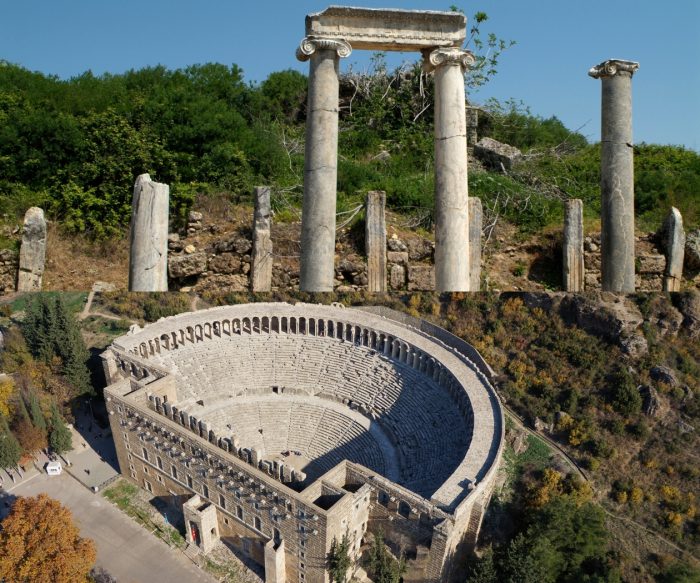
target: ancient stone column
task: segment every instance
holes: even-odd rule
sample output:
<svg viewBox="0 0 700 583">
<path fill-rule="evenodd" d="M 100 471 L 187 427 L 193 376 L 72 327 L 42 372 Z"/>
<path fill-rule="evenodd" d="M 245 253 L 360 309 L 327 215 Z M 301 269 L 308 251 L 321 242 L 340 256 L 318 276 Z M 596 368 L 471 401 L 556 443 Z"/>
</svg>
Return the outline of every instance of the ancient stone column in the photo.
<svg viewBox="0 0 700 583">
<path fill-rule="evenodd" d="M 254 213 L 250 284 L 252 292 L 267 292 L 271 290 L 273 260 L 272 250 L 270 187 L 260 186 L 254 188 Z"/>
<path fill-rule="evenodd" d="M 583 202 L 579 198 L 565 201 L 564 231 L 563 238 L 563 280 L 565 292 L 580 292 L 584 290 L 585 269 L 584 264 L 584 257 Z"/>
<path fill-rule="evenodd" d="M 435 211 L 435 267 L 436 289 L 441 292 L 468 291 L 470 286 L 469 267 L 467 148 L 464 75 L 467 66 L 475 62 L 470 52 L 457 48 L 437 48 L 425 56 L 425 69 L 434 72 L 435 84 L 435 167 L 436 174 Z"/>
<path fill-rule="evenodd" d="M 601 192 L 602 200 L 601 220 L 602 224 L 601 243 L 601 264 L 602 290 L 629 293 L 635 291 L 634 212 L 634 191 L 631 84 L 632 76 L 639 66 L 636 62 L 620 60 L 608 60 L 590 69 L 589 75 L 602 80 Z"/>
<path fill-rule="evenodd" d="M 469 263 L 470 285 L 469 290 L 475 292 L 480 291 L 481 281 L 481 237 L 483 226 L 483 212 L 481 199 L 469 196 L 468 201 L 469 233 Z"/>
<path fill-rule="evenodd" d="M 681 214 L 677 208 L 672 207 L 664 222 L 663 231 L 663 246 L 666 257 L 666 264 L 663 283 L 663 290 L 669 292 L 680 291 L 681 287 L 682 276 L 684 260 L 686 238 Z"/>
<path fill-rule="evenodd" d="M 137 177 L 134 188 L 132 207 L 129 278 L 129 291 L 167 291 L 167 248 L 169 213 L 169 185 L 152 182 L 149 174 L 143 174 Z"/>
<path fill-rule="evenodd" d="M 340 57 L 348 57 L 352 48 L 346 41 L 306 37 L 297 50 L 297 58 L 302 61 L 310 60 L 310 69 L 308 85 L 307 113 L 305 149 L 304 190 L 302 217 L 300 289 L 309 292 L 333 291 L 334 273 L 336 214 L 339 85 L 338 73 Z"/>
<path fill-rule="evenodd" d="M 387 292 L 387 264 L 386 241 L 385 205 L 386 195 L 384 191 L 372 191 L 367 193 L 365 227 L 365 244 L 368 261 L 367 267 L 368 287 L 368 292 Z"/>
<path fill-rule="evenodd" d="M 37 207 L 31 207 L 25 212 L 23 231 L 19 257 L 19 267 L 17 283 L 17 291 L 22 292 L 40 291 L 42 286 L 42 278 L 45 266 L 47 226 L 43 210 Z"/>
</svg>

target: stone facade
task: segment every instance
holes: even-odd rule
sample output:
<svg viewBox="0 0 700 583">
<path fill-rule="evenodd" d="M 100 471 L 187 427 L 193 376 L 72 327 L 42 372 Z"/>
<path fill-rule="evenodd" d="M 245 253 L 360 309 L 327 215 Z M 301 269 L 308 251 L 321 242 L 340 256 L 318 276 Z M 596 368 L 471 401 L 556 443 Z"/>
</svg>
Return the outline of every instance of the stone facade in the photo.
<svg viewBox="0 0 700 583">
<path fill-rule="evenodd" d="M 465 546 L 472 545 L 492 489 L 503 437 L 503 419 L 499 402 L 483 371 L 488 369 L 473 348 L 460 341 L 450 348 L 438 340 L 382 313 L 382 317 L 365 311 L 311 305 L 259 304 L 219 308 L 168 318 L 117 339 L 102 356 L 108 384 L 105 394 L 121 472 L 140 486 L 184 512 L 189 540 L 205 551 L 219 537 L 244 556 L 265 567 L 265 581 L 326 583 L 325 559 L 333 540 L 348 534 L 353 556 L 358 556 L 370 534 L 382 528 L 391 549 L 404 548 L 408 558 L 407 581 L 446 581 Z M 442 415 L 453 430 L 433 439 L 429 415 Z M 460 446 L 447 446 L 447 440 L 458 439 L 464 428 L 466 437 Z M 216 363 L 226 362 L 229 376 L 219 373 Z M 257 420 L 243 409 L 255 407 Z M 248 374 L 234 366 L 253 366 Z M 327 443 L 323 451 L 314 448 Z"/>
</svg>

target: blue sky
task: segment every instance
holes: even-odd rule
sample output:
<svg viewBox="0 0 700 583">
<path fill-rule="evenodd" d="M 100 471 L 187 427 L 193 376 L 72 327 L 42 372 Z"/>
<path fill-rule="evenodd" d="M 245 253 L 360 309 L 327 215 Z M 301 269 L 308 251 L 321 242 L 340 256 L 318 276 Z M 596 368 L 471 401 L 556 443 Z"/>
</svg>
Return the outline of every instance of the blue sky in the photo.
<svg viewBox="0 0 700 583">
<path fill-rule="evenodd" d="M 680 144 L 700 152 L 700 0 L 669 0 L 663 3 L 646 0 L 480 0 L 473 2 L 424 0 L 420 1 L 350 0 L 350 4 L 374 7 L 445 10 L 454 2 L 470 17 L 477 9 L 490 15 L 482 29 L 518 43 L 502 55 L 497 78 L 469 98 L 480 103 L 491 97 L 522 100 L 534 113 L 547 117 L 557 115 L 569 128 L 578 129 L 593 141 L 600 137 L 600 82 L 586 76 L 588 68 L 608 58 L 622 58 L 641 62 L 633 83 L 635 142 Z M 68 78 L 90 69 L 96 74 L 160 64 L 173 68 L 204 62 L 236 63 L 243 68 L 247 81 L 261 81 L 271 72 L 293 67 L 306 73 L 308 65 L 295 61 L 294 52 L 304 33 L 304 15 L 328 7 L 329 2 L 313 0 L 268 0 L 264 2 L 233 0 L 0 0 L 0 58 L 28 68 Z M 357 50 L 341 66 L 367 67 L 369 53 Z M 390 64 L 418 56 L 401 53 Z"/>
</svg>

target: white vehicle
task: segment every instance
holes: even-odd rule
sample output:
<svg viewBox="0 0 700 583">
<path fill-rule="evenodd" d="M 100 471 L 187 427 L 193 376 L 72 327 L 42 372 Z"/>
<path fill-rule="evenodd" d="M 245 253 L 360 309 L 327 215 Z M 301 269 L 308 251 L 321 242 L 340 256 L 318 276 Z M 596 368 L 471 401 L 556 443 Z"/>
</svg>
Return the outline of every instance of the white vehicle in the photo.
<svg viewBox="0 0 700 583">
<path fill-rule="evenodd" d="M 47 474 L 51 476 L 59 475 L 63 472 L 62 466 L 60 461 L 51 461 L 46 464 L 45 468 L 47 473 Z"/>
</svg>

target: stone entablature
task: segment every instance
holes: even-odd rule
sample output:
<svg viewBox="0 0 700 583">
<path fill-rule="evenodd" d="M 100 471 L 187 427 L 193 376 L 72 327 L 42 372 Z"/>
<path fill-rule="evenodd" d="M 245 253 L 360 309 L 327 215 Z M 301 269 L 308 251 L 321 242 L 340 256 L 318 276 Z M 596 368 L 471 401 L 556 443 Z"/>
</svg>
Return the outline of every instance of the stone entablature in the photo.
<svg viewBox="0 0 700 583">
<path fill-rule="evenodd" d="M 462 13 L 435 11 L 419 11 L 396 9 L 381 9 L 335 6 L 330 6 L 322 12 L 306 15 L 306 35 L 312 37 L 339 39 L 349 42 L 354 48 L 379 51 L 389 50 L 396 51 L 419 51 L 432 48 L 449 46 L 460 47 L 466 37 L 466 18 Z"/>
</svg>

